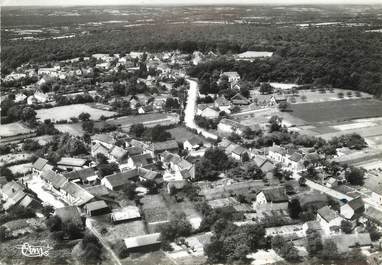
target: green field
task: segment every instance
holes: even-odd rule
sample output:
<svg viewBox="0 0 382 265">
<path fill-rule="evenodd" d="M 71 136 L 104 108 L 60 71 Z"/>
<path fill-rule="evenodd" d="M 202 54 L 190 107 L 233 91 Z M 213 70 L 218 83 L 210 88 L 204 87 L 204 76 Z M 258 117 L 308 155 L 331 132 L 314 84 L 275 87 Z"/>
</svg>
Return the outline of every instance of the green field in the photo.
<svg viewBox="0 0 382 265">
<path fill-rule="evenodd" d="M 114 116 L 117 113 L 112 111 L 107 111 L 93 108 L 85 104 L 72 104 L 74 105 L 69 105 L 56 107 L 47 109 L 41 109 L 37 110 L 37 117 L 41 120 L 50 119 L 53 121 L 68 120 L 72 117 L 77 117 L 83 112 L 91 114 L 91 119 L 98 120 L 102 115 L 106 117 Z"/>
<path fill-rule="evenodd" d="M 0 137 L 7 137 L 22 134 L 26 134 L 31 132 L 33 131 L 21 123 L 20 122 L 16 122 L 14 123 L 4 124 L 0 124 Z"/>
<path fill-rule="evenodd" d="M 352 100 L 343 100 L 332 102 L 309 103 L 303 104 L 291 104 L 292 112 L 289 114 L 307 122 L 308 123 L 312 123 L 332 121 L 340 121 L 356 119 L 362 118 L 377 117 L 382 116 L 382 102 L 378 100 L 372 99 L 356 99 Z"/>
</svg>

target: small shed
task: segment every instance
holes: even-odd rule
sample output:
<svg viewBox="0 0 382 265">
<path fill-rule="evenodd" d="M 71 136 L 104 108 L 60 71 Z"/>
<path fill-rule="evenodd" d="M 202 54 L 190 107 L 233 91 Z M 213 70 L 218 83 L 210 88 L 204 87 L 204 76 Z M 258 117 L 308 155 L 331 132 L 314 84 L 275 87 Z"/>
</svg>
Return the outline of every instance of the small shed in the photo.
<svg viewBox="0 0 382 265">
<path fill-rule="evenodd" d="M 110 209 L 108 205 L 102 200 L 98 201 L 97 201 L 86 204 L 85 207 L 86 213 L 91 216 L 94 216 L 106 214 L 110 213 Z"/>
</svg>

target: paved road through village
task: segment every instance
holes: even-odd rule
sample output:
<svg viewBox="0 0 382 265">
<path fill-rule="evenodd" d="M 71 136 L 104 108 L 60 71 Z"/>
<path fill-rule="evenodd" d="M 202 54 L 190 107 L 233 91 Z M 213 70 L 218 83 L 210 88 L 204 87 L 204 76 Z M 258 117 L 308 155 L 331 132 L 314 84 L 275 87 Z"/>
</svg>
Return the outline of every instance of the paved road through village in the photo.
<svg viewBox="0 0 382 265">
<path fill-rule="evenodd" d="M 198 133 L 201 133 L 204 137 L 209 138 L 216 140 L 218 136 L 205 130 L 196 125 L 194 119 L 196 112 L 196 107 L 197 107 L 196 103 L 198 95 L 198 84 L 195 80 L 189 79 L 187 79 L 188 82 L 190 86 L 188 93 L 187 102 L 185 110 L 185 116 L 184 121 L 187 127 L 191 128 L 192 129 L 196 129 Z"/>
</svg>

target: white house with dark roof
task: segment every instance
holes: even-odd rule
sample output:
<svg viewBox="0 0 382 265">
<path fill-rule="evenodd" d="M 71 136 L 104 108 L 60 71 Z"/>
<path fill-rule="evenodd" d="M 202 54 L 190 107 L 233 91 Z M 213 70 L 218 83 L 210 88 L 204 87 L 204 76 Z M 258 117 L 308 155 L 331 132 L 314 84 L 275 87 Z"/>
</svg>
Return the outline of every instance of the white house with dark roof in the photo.
<svg viewBox="0 0 382 265">
<path fill-rule="evenodd" d="M 51 169 L 54 167 L 50 165 L 49 165 L 47 160 L 43 158 L 39 157 L 32 165 L 32 172 L 35 173 L 40 174 L 43 170 L 43 169 L 47 168 Z"/>
<path fill-rule="evenodd" d="M 224 72 L 220 75 L 222 76 L 220 77 L 225 76 L 228 78 L 228 82 L 231 83 L 235 83 L 239 81 L 240 80 L 240 76 L 237 72 L 233 71 L 229 72 Z"/>
<path fill-rule="evenodd" d="M 178 155 L 167 151 L 164 151 L 160 156 L 161 161 L 163 162 L 164 166 L 166 169 L 167 173 L 174 175 L 175 179 L 179 180 L 184 179 L 188 179 L 188 178 L 192 179 L 195 178 L 195 166 L 193 163 L 189 162 Z"/>
<path fill-rule="evenodd" d="M 317 211 L 317 220 L 320 224 L 325 234 L 329 235 L 338 233 L 341 226 L 342 219 L 343 220 L 344 220 L 337 212 L 332 209 L 329 208 L 329 206 L 324 206 Z"/>
<path fill-rule="evenodd" d="M 203 144 L 203 142 L 201 138 L 197 136 L 190 137 L 192 138 L 186 140 L 183 144 L 184 149 L 186 149 L 190 151 L 199 149 Z"/>
<path fill-rule="evenodd" d="M 221 111 L 223 111 L 229 114 L 231 111 L 231 106 L 232 106 L 230 101 L 225 98 L 224 96 L 221 96 L 217 98 L 214 103 L 216 108 L 217 108 Z"/>
<path fill-rule="evenodd" d="M 259 205 L 269 203 L 283 203 L 288 202 L 288 197 L 286 193 L 285 187 L 274 187 L 272 188 L 264 189 L 257 194 L 256 199 L 256 204 Z"/>
<path fill-rule="evenodd" d="M 361 197 L 359 197 L 352 200 L 341 206 L 340 210 L 340 214 L 346 219 L 349 220 L 353 220 L 353 221 L 357 219 L 364 213 L 365 209 L 365 205 Z"/>
<path fill-rule="evenodd" d="M 80 206 L 84 205 L 85 204 L 94 198 L 95 197 L 88 192 L 88 191 L 77 184 L 72 182 L 67 182 L 61 187 L 60 192 L 65 200 L 69 205 Z"/>
</svg>

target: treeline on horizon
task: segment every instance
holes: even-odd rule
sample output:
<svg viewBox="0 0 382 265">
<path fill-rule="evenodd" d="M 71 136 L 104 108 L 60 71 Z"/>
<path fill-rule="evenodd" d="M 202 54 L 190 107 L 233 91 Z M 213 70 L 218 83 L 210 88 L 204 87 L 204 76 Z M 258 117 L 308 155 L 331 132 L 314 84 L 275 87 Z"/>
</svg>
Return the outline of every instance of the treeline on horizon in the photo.
<svg viewBox="0 0 382 265">
<path fill-rule="evenodd" d="M 177 50 L 188 53 L 195 51 L 207 52 L 212 51 L 220 55 L 229 55 L 249 50 L 266 51 L 273 51 L 274 55 L 271 59 L 259 60 L 252 63 L 248 62 L 236 62 L 232 60 L 222 59 L 195 67 L 190 70 L 191 75 L 198 77 L 204 72 L 210 72 L 216 69 L 237 71 L 247 80 L 275 81 L 284 82 L 298 82 L 302 84 L 311 84 L 364 91 L 378 96 L 382 95 L 382 34 L 376 33 L 367 33 L 363 27 L 332 27 L 301 29 L 294 27 L 266 27 L 250 25 L 163 25 L 159 25 L 111 31 L 97 30 L 88 35 L 69 39 L 38 41 L 16 41 L 2 40 L 2 75 L 8 74 L 23 63 L 49 62 L 90 55 L 96 53 L 114 53 L 125 54 L 131 51 L 142 51 L 155 52 Z"/>
</svg>

